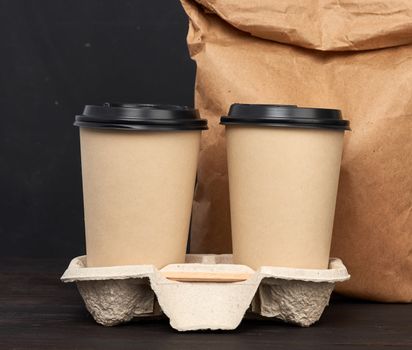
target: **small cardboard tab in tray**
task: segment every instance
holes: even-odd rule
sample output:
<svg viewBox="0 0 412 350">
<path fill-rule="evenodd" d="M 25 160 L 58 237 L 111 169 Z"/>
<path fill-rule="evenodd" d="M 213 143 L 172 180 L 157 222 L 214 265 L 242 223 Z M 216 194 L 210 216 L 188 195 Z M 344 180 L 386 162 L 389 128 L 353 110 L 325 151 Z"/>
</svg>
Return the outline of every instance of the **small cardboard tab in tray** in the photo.
<svg viewBox="0 0 412 350">
<path fill-rule="evenodd" d="M 327 305 L 335 283 L 349 279 L 349 275 L 341 260 L 336 258 L 330 258 L 329 269 L 323 270 L 286 268 L 280 267 L 261 267 L 257 272 L 244 265 L 232 265 L 232 256 L 227 254 L 221 255 L 212 255 L 188 254 L 185 263 L 168 265 L 160 270 L 151 265 L 137 265 L 90 268 L 86 267 L 86 256 L 74 258 L 61 278 L 62 282 L 75 282 L 88 310 L 98 323 L 109 326 L 129 321 L 134 317 L 155 316 L 164 313 L 170 320 L 171 327 L 181 331 L 208 329 L 215 330 L 220 329 L 227 330 L 234 329 L 239 325 L 247 310 L 265 317 L 273 317 L 302 326 L 309 326 L 318 320 Z"/>
</svg>

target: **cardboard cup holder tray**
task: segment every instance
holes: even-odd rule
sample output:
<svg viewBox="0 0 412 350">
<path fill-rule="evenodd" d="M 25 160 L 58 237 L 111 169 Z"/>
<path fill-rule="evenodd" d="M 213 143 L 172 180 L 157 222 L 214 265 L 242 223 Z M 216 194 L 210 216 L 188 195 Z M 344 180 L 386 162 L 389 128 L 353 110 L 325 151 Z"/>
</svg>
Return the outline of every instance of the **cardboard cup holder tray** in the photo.
<svg viewBox="0 0 412 350">
<path fill-rule="evenodd" d="M 327 305 L 335 283 L 348 280 L 350 276 L 341 260 L 337 258 L 330 258 L 329 268 L 324 270 L 275 267 L 262 267 L 256 271 L 246 266 L 232 264 L 232 255 L 211 255 L 187 254 L 186 263 L 169 265 L 159 270 L 152 265 L 136 265 L 105 267 L 86 267 L 86 256 L 77 257 L 72 260 L 61 278 L 62 282 L 75 282 L 88 310 L 97 323 L 107 326 L 111 326 L 126 322 L 136 317 L 159 316 L 163 314 L 168 317 L 173 328 L 180 331 L 199 330 L 234 330 L 240 323 L 247 311 L 264 317 L 275 318 L 294 324 L 306 327 L 318 321 Z"/>
</svg>

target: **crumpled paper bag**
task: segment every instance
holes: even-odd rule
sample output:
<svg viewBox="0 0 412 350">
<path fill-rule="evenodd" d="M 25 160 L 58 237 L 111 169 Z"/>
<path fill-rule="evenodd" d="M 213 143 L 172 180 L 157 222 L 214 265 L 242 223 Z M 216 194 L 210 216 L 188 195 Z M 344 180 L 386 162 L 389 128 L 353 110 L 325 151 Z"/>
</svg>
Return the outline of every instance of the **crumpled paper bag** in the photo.
<svg viewBox="0 0 412 350">
<path fill-rule="evenodd" d="M 220 116 L 225 115 L 232 103 L 270 103 L 342 109 L 344 118 L 350 120 L 352 129 L 346 136 L 334 230 L 332 255 L 343 259 L 353 277 L 350 281 L 342 284 L 338 290 L 349 295 L 381 301 L 412 301 L 412 1 L 354 0 L 295 1 L 291 0 L 181 0 L 190 20 L 189 33 L 187 38 L 190 54 L 197 64 L 195 103 L 202 116 L 209 120 L 210 131 L 203 133 L 198 180 L 193 210 L 191 253 L 227 253 L 231 251 L 230 218 L 225 147 L 224 127 L 219 125 Z"/>
</svg>

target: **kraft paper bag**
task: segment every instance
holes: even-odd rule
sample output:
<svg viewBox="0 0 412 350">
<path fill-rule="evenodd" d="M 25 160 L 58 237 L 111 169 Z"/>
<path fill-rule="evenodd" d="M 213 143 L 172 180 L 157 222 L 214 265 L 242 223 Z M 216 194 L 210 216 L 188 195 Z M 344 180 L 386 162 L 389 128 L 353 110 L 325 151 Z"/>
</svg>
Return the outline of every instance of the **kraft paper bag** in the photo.
<svg viewBox="0 0 412 350">
<path fill-rule="evenodd" d="M 333 236 L 332 255 L 343 259 L 353 277 L 337 289 L 348 295 L 382 301 L 412 302 L 412 30 L 412 1 L 398 1 L 368 0 L 363 1 L 335 0 L 297 2 L 292 0 L 181 0 L 190 20 L 189 33 L 187 38 L 190 54 L 197 64 L 195 103 L 202 116 L 209 119 L 210 130 L 203 135 L 200 157 L 200 165 L 192 219 L 192 237 L 191 252 L 196 253 L 227 253 L 231 251 L 230 219 L 224 127 L 218 124 L 220 116 L 225 115 L 232 103 L 269 103 L 342 109 L 344 118 L 350 120 L 352 131 L 346 134 Z"/>
</svg>

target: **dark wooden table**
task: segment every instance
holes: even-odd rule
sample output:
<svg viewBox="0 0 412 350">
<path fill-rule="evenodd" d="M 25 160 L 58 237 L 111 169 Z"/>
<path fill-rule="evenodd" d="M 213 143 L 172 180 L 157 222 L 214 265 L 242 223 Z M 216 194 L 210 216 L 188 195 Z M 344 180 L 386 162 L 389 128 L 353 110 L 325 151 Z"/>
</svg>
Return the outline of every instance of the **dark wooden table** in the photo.
<svg viewBox="0 0 412 350">
<path fill-rule="evenodd" d="M 158 320 L 141 320 L 110 328 L 97 325 L 85 309 L 74 284 L 62 284 L 59 280 L 69 261 L 55 260 L 19 260 L 1 259 L 0 265 L 0 349 L 169 349 L 261 349 L 340 349 L 344 348 L 357 349 L 412 349 L 412 305 L 402 304 L 382 304 L 353 300 L 335 296 L 319 322 L 310 328 L 301 328 L 270 320 L 244 320 L 237 330 L 221 332 L 198 332 L 180 333 L 170 328 L 166 319 Z"/>
</svg>

